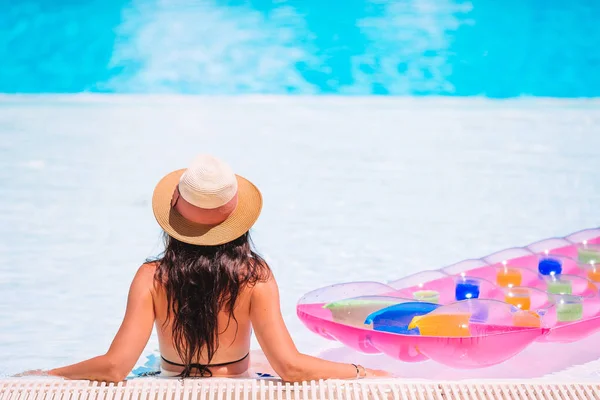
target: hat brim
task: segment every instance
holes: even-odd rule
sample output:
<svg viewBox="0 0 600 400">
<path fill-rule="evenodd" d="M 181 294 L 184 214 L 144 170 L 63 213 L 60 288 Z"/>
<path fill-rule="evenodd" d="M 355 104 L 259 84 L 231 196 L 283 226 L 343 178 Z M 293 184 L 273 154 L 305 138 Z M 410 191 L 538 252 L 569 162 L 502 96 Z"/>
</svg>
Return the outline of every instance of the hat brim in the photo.
<svg viewBox="0 0 600 400">
<path fill-rule="evenodd" d="M 189 244 L 210 246 L 223 244 L 235 240 L 250 230 L 258 218 L 262 208 L 262 195 L 256 186 L 243 177 L 236 175 L 238 183 L 238 202 L 236 208 L 226 220 L 216 225 L 202 225 L 191 222 L 182 217 L 178 211 L 171 207 L 172 198 L 175 190 L 185 169 L 181 169 L 172 172 L 161 179 L 154 191 L 152 201 L 153 213 L 158 223 L 166 233 L 176 239 Z"/>
</svg>

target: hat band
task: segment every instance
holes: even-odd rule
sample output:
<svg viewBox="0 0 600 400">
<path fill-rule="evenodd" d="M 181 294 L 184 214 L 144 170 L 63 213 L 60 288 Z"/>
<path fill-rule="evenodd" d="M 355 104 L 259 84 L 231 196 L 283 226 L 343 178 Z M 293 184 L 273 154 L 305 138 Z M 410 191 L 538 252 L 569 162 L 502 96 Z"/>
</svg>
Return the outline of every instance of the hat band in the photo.
<svg viewBox="0 0 600 400">
<path fill-rule="evenodd" d="M 226 220 L 236 208 L 238 200 L 238 193 L 236 192 L 233 198 L 225 204 L 217 208 L 209 209 L 198 207 L 186 201 L 180 193 L 178 185 L 177 185 L 174 192 L 171 203 L 171 207 L 175 209 L 183 218 L 191 222 L 204 225 L 216 225 Z"/>
</svg>

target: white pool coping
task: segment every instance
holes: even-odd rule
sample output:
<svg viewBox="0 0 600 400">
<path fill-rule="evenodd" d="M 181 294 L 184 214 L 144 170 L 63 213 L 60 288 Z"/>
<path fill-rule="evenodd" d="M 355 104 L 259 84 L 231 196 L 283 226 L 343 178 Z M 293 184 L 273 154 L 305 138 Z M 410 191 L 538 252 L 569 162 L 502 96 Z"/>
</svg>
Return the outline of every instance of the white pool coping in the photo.
<svg viewBox="0 0 600 400">
<path fill-rule="evenodd" d="M 234 379 L 212 378 L 178 380 L 180 379 L 150 378 L 136 379 L 114 384 L 56 379 L 11 378 L 0 380 L 0 400 L 161 400 L 222 399 L 384 399 L 421 400 L 436 399 L 440 400 L 461 399 L 566 399 L 589 400 L 600 399 L 600 382 L 571 382 L 553 383 L 529 380 L 512 381 L 448 382 L 407 381 L 399 379 L 377 379 L 353 381 L 335 380 L 305 382 L 300 384 L 283 383 L 274 379 Z"/>
</svg>

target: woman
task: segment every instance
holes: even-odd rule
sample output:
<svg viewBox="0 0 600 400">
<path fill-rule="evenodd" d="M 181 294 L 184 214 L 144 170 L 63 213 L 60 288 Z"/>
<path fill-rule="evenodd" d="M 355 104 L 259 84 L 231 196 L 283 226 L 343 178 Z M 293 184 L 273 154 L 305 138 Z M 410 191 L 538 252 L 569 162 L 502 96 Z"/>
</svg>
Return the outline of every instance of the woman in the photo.
<svg viewBox="0 0 600 400">
<path fill-rule="evenodd" d="M 251 334 L 253 329 L 264 353 L 274 371 L 285 381 L 300 381 L 331 378 L 358 378 L 384 375 L 384 372 L 368 370 L 359 365 L 331 362 L 299 353 L 290 336 L 281 315 L 277 283 L 266 262 L 252 250 L 249 231 L 259 216 L 262 206 L 261 193 L 251 182 L 235 174 L 226 164 L 211 156 L 201 155 L 185 170 L 174 171 L 163 178 L 155 188 L 152 205 L 156 220 L 165 232 L 165 251 L 160 259 L 143 264 L 137 271 L 130 288 L 124 320 L 107 353 L 76 364 L 50 370 L 47 374 L 74 379 L 85 379 L 114 382 L 124 380 L 144 350 L 155 324 L 158 335 L 161 358 L 161 375 L 176 376 L 247 376 Z"/>
</svg>

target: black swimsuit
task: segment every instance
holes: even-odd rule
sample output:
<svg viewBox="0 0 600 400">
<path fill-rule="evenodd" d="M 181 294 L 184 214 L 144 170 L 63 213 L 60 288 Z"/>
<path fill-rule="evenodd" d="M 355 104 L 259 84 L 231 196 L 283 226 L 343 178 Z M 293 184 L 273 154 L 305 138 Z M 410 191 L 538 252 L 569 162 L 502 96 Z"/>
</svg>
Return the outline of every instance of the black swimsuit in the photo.
<svg viewBox="0 0 600 400">
<path fill-rule="evenodd" d="M 242 361 L 248 357 L 249 353 L 246 354 L 246 355 L 238 360 L 233 361 L 229 362 L 214 364 L 205 364 L 193 363 L 188 366 L 191 368 L 197 369 L 203 375 L 206 373 L 212 375 L 209 370 L 209 368 L 220 367 L 229 365 L 237 363 Z M 161 355 L 161 359 L 168 364 L 181 367 L 186 367 L 186 365 L 173 362 L 166 359 Z"/>
</svg>

